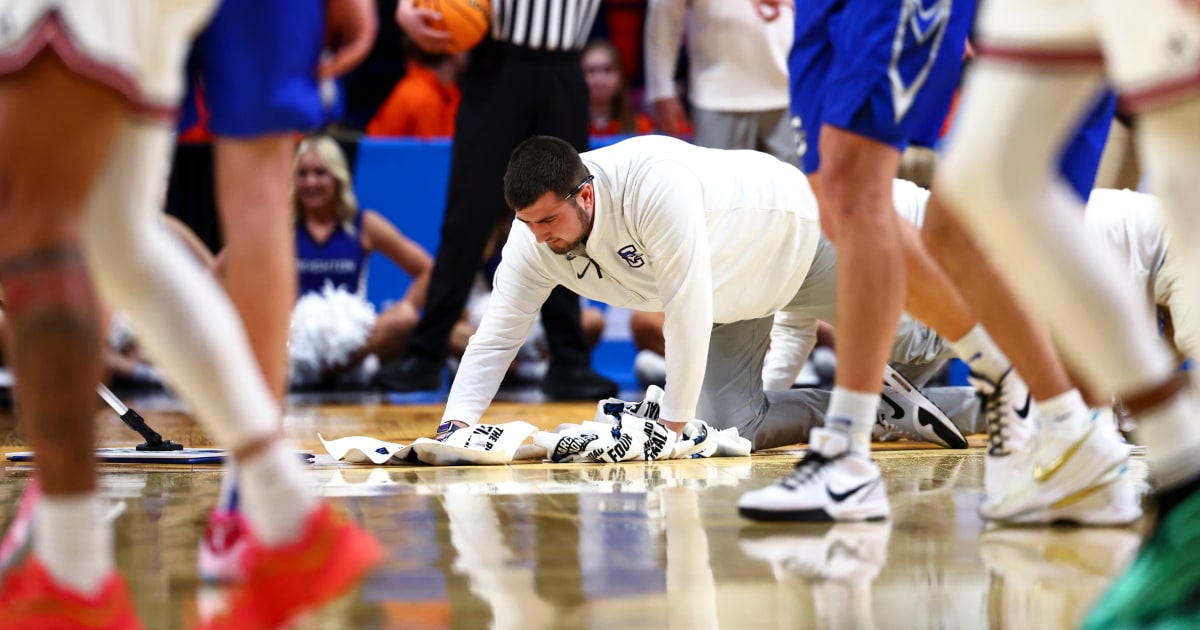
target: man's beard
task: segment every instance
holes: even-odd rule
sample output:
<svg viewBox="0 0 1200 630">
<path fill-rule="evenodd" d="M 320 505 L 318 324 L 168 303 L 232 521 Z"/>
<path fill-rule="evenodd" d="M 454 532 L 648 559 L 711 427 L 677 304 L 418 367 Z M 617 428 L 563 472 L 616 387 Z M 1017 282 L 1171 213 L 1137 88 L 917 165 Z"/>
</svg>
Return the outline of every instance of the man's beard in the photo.
<svg viewBox="0 0 1200 630">
<path fill-rule="evenodd" d="M 583 251 L 582 242 L 582 238 L 563 244 L 563 241 L 558 241 L 554 244 L 546 243 L 552 252 L 558 255 L 563 256 L 574 251 L 581 252 Z"/>
<path fill-rule="evenodd" d="M 590 219 L 573 197 L 569 203 L 574 209 L 582 229 L 580 236 L 570 242 L 556 245 L 546 244 L 557 255 L 563 256 L 574 251 L 583 252 L 583 245 L 590 234 L 591 228 Z"/>
</svg>

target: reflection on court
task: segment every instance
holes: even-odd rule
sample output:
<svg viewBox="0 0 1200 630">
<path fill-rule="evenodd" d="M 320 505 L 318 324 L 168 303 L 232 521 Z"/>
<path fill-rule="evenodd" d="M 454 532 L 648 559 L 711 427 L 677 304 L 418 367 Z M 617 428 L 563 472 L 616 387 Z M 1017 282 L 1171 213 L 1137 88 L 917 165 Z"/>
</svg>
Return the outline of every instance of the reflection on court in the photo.
<svg viewBox="0 0 1200 630">
<path fill-rule="evenodd" d="M 466 468 L 313 466 L 311 481 L 344 512 L 366 524 L 389 550 L 385 564 L 357 593 L 321 611 L 301 627 L 358 628 L 984 628 L 1070 628 L 1135 552 L 1140 532 L 1127 529 L 988 529 L 975 513 L 981 501 L 983 452 L 926 449 L 881 451 L 877 456 L 888 483 L 894 518 L 883 524 L 801 525 L 751 523 L 736 516 L 737 496 L 785 473 L 797 458 L 788 451 L 742 458 L 600 465 L 530 465 Z M 118 564 L 128 577 L 147 628 L 184 628 L 201 612 L 221 605 L 221 590 L 202 587 L 195 577 L 195 557 L 203 522 L 219 491 L 220 467 L 106 466 L 102 484 L 117 525 Z M 433 409 L 349 404 L 330 408 L 300 408 L 289 415 L 288 431 L 305 448 L 320 448 L 315 432 L 333 436 L 367 433 L 403 443 L 432 426 Z M 590 406 L 501 406 L 499 418 L 518 417 L 545 427 L 590 412 Z M 31 468 L 6 462 L 0 482 L 0 518 L 7 524 Z M 206 444 L 190 422 L 177 412 L 143 412 L 166 436 L 198 447 Z M 133 443 L 112 418 L 101 416 L 103 446 Z M 22 449 L 9 415 L 0 417 L 0 443 L 9 451 Z M 1143 460 L 1134 460 L 1135 474 L 1146 475 Z"/>
</svg>

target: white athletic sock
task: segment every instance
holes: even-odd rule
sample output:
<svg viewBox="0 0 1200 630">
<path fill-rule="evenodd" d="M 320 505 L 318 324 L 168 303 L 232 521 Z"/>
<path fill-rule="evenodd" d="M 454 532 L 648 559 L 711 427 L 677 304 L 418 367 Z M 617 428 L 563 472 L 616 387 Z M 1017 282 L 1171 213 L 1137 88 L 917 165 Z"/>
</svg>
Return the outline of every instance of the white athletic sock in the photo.
<svg viewBox="0 0 1200 630">
<path fill-rule="evenodd" d="M 950 341 L 949 344 L 958 357 L 966 363 L 971 371 L 984 377 L 993 383 L 998 383 L 1011 364 L 1008 359 L 990 337 L 981 324 L 976 324 L 971 330 L 958 340 Z"/>
<path fill-rule="evenodd" d="M 238 461 L 240 488 L 240 509 L 249 522 L 259 541 L 266 546 L 278 546 L 298 540 L 307 518 L 317 505 L 316 499 L 310 493 L 305 483 L 306 472 L 299 461 L 299 457 L 280 440 L 276 440 L 252 458 Z"/>
<path fill-rule="evenodd" d="M 85 228 L 85 249 L 97 288 L 107 301 L 127 311 L 146 351 L 220 446 L 235 449 L 278 433 L 280 412 L 253 357 L 244 329 L 228 297 L 212 278 L 160 224 L 159 198 L 171 145 L 169 129 L 158 125 L 129 122 L 122 127 L 110 159 L 89 204 Z"/>
<path fill-rule="evenodd" d="M 1078 389 L 1073 389 L 1044 401 L 1037 401 L 1039 416 L 1039 429 L 1047 427 L 1056 432 L 1078 432 L 1089 418 L 1088 407 Z"/>
<path fill-rule="evenodd" d="M 851 450 L 861 454 L 869 454 L 872 428 L 875 422 L 880 402 L 879 393 L 863 393 L 839 387 L 835 387 L 832 393 L 825 421 L 825 427 L 848 433 L 851 439 Z"/>
<path fill-rule="evenodd" d="M 44 495 L 34 510 L 33 553 L 43 564 L 57 583 L 89 597 L 97 594 L 104 580 L 113 569 L 113 539 L 111 523 L 105 523 L 105 501 L 95 491 L 88 493 L 69 495 Z"/>
<path fill-rule="evenodd" d="M 1200 450 L 1200 409 L 1195 394 L 1189 389 L 1161 404 L 1137 414 L 1138 425 L 1137 434 L 1139 441 L 1145 444 L 1151 472 L 1163 489 L 1192 480 L 1200 473 L 1200 459 L 1196 455 Z"/>
</svg>

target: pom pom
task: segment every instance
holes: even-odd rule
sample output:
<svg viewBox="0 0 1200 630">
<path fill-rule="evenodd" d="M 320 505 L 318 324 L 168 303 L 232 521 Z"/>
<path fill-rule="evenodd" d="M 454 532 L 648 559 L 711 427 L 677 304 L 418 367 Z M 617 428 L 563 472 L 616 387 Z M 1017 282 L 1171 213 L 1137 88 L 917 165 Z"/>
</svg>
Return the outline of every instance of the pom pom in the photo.
<svg viewBox="0 0 1200 630">
<path fill-rule="evenodd" d="M 351 356 L 365 345 L 373 330 L 376 319 L 374 307 L 362 297 L 326 281 L 325 285 L 319 293 L 312 293 L 302 296 L 293 311 L 288 342 L 291 380 L 294 385 L 304 385 L 318 382 L 327 371 L 347 365 Z"/>
</svg>

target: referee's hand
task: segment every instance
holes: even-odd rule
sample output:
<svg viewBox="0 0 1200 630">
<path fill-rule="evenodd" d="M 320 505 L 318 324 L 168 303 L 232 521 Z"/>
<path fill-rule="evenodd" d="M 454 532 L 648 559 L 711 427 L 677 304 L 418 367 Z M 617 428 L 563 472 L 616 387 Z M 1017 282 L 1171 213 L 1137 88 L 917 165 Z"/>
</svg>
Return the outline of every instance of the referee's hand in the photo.
<svg viewBox="0 0 1200 630">
<path fill-rule="evenodd" d="M 415 7 L 414 0 L 400 0 L 397 7 L 396 18 L 397 22 L 418 47 L 424 51 L 432 54 L 445 53 L 449 51 L 452 41 L 449 31 L 436 27 L 442 18 L 439 12 L 429 9 Z"/>
</svg>

